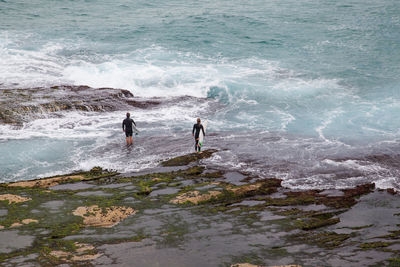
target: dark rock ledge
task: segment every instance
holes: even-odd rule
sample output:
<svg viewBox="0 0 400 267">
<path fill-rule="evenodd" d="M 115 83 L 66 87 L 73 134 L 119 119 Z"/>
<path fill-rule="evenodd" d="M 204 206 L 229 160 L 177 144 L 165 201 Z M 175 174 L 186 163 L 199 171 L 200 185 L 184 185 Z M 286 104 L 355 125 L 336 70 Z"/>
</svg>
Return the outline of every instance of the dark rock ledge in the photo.
<svg viewBox="0 0 400 267">
<path fill-rule="evenodd" d="M 133 94 L 128 90 L 107 88 L 93 88 L 86 86 L 56 86 L 48 88 L 7 89 L 0 89 L 0 123 L 20 125 L 25 121 L 42 117 L 43 115 L 59 111 L 73 111 L 71 110 L 102 112 L 108 111 L 127 110 L 134 108 L 149 108 L 161 104 L 157 100 L 134 98 Z"/>
</svg>

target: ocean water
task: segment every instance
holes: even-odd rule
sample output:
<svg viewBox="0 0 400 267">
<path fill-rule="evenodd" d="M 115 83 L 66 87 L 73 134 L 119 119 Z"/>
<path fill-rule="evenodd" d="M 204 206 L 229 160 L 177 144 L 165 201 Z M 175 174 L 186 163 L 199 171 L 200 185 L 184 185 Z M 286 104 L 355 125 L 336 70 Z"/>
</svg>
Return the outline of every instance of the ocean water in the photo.
<svg viewBox="0 0 400 267">
<path fill-rule="evenodd" d="M 309 1 L 282 0 L 278 1 L 171 1 L 101 1 L 81 0 L 59 1 L 31 0 L 0 0 L 0 88 L 26 88 L 59 85 L 82 85 L 128 89 L 137 97 L 160 97 L 167 103 L 158 108 L 130 111 L 142 132 L 135 139 L 134 147 L 126 149 L 120 125 L 125 112 L 95 113 L 66 112 L 27 122 L 22 128 L 0 124 L 0 181 L 28 179 L 93 167 L 97 165 L 122 171 L 138 171 L 156 166 L 162 159 L 193 151 L 191 128 L 197 116 L 209 120 L 209 135 L 205 146 L 221 149 L 208 163 L 218 168 L 234 168 L 261 176 L 282 178 L 287 186 L 295 188 L 342 188 L 365 182 L 375 182 L 379 188 L 400 187 L 399 169 L 400 125 L 400 4 L 397 0 Z"/>
</svg>

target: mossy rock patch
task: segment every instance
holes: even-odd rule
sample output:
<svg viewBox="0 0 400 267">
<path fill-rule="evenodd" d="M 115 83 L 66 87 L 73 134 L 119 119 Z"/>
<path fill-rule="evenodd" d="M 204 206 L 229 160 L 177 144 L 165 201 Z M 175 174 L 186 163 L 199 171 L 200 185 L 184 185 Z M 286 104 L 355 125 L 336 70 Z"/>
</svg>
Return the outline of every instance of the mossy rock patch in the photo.
<svg viewBox="0 0 400 267">
<path fill-rule="evenodd" d="M 192 162 L 198 161 L 198 160 L 211 157 L 213 153 L 217 152 L 218 151 L 214 149 L 210 149 L 204 151 L 200 153 L 193 153 L 186 155 L 181 156 L 170 159 L 161 163 L 162 166 L 166 167 L 179 166 L 183 166 L 187 165 Z"/>
</svg>

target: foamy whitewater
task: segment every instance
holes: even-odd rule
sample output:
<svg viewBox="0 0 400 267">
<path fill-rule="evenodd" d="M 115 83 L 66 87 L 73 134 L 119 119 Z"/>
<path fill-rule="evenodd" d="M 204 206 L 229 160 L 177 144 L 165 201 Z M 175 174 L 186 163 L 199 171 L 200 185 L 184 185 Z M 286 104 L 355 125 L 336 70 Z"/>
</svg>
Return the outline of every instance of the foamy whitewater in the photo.
<svg viewBox="0 0 400 267">
<path fill-rule="evenodd" d="M 347 1 L 211 1 L 87 1 L 49 1 L 38 0 L 22 1 L 0 0 L 0 89 L 47 87 L 57 85 L 82 85 L 128 89 L 137 97 L 158 97 L 163 103 L 160 107 L 129 110 L 141 131 L 130 148 L 125 147 L 121 124 L 126 112 L 64 112 L 29 121 L 21 127 L 0 124 L 0 182 L 31 179 L 99 166 L 125 172 L 135 172 L 157 166 L 161 160 L 193 151 L 192 127 L 197 116 L 209 120 L 206 148 L 220 149 L 207 163 L 221 169 L 228 167 L 263 177 L 284 178 L 284 184 L 292 188 L 344 188 L 367 182 L 375 182 L 379 188 L 400 188 L 400 119 L 400 2 L 395 0 Z"/>
</svg>

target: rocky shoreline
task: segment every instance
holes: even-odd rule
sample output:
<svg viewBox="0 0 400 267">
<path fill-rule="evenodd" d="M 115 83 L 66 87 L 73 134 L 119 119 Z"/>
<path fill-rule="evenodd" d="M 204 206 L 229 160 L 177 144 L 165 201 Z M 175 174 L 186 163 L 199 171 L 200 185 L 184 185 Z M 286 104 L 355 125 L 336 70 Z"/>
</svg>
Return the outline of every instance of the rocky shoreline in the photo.
<svg viewBox="0 0 400 267">
<path fill-rule="evenodd" d="M 2 266 L 37 266 L 52 266 L 60 264 L 87 265 L 174 266 L 277 266 L 283 265 L 302 266 L 398 266 L 400 262 L 400 231 L 398 221 L 400 201 L 395 191 L 376 190 L 373 184 L 364 184 L 351 189 L 294 191 L 283 187 L 280 179 L 254 177 L 231 170 L 215 170 L 202 163 L 202 159 L 210 157 L 216 150 L 208 150 L 200 154 L 189 154 L 163 162 L 157 172 L 144 174 L 122 174 L 97 167 L 89 171 L 35 180 L 4 184 L 0 185 L 0 261 Z"/>
</svg>

